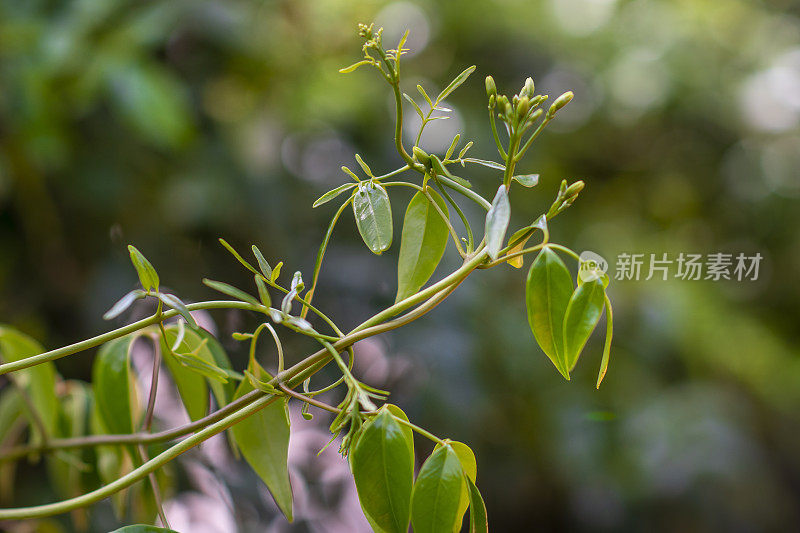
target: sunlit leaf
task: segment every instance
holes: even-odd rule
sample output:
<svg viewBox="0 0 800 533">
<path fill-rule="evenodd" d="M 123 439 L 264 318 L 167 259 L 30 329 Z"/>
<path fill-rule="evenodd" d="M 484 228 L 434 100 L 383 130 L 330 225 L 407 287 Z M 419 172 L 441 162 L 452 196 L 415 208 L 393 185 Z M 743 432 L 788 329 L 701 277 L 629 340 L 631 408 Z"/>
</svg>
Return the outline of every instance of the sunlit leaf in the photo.
<svg viewBox="0 0 800 533">
<path fill-rule="evenodd" d="M 601 316 L 603 310 L 605 293 L 603 282 L 599 277 L 578 286 L 571 296 L 565 312 L 563 332 L 565 356 L 567 364 L 567 368 L 571 371 L 577 363 L 579 356 Z"/>
<path fill-rule="evenodd" d="M 273 271 L 271 267 L 264 257 L 261 251 L 256 245 L 252 245 L 252 251 L 257 260 L 262 273 L 267 279 L 271 279 Z"/>
<path fill-rule="evenodd" d="M 596 387 L 599 388 L 607 371 L 610 357 L 610 352 L 613 333 L 613 314 L 610 301 L 606 295 L 605 301 L 606 315 L 606 336 L 600 370 L 598 376 Z"/>
<path fill-rule="evenodd" d="M 570 379 L 564 351 L 563 324 L 567 306 L 573 291 L 573 285 L 571 275 L 562 261 L 554 251 L 546 246 L 537 256 L 529 271 L 526 287 L 526 300 L 529 323 L 538 344 L 565 378 Z"/>
<path fill-rule="evenodd" d="M 361 66 L 366 65 L 370 65 L 374 62 L 365 59 L 357 62 L 347 67 L 339 69 L 339 73 L 350 73 L 354 71 Z"/>
<path fill-rule="evenodd" d="M 469 533 L 488 533 L 488 524 L 486 507 L 482 497 L 477 487 L 472 479 L 467 479 L 469 494 L 470 522 Z"/>
<path fill-rule="evenodd" d="M 415 533 L 439 533 L 454 532 L 458 530 L 455 525 L 459 517 L 458 513 L 462 491 L 465 482 L 465 478 L 459 458 L 451 446 L 446 445 L 434 451 L 425 462 L 419 472 L 412 491 L 412 524 Z"/>
<path fill-rule="evenodd" d="M 353 207 L 356 223 L 363 240 L 372 252 L 379 255 L 390 247 L 392 240 L 393 227 L 392 222 L 391 207 L 388 195 L 385 189 L 380 185 L 372 183 L 365 183 L 360 185 L 353 197 Z"/>
<path fill-rule="evenodd" d="M 502 249 L 505 235 L 510 219 L 510 204 L 506 187 L 502 184 L 498 190 L 486 215 L 485 230 L 485 237 L 486 247 L 489 255 L 493 260 L 497 258 L 501 249 Z"/>
<path fill-rule="evenodd" d="M 421 192 L 417 192 L 409 203 L 404 219 L 398 263 L 398 288 L 396 301 L 402 300 L 418 291 L 432 276 L 444 253 L 448 239 L 448 227 L 428 197 Z M 428 192 L 444 214 L 448 215 L 447 205 L 438 193 L 429 188 Z"/>
<path fill-rule="evenodd" d="M 397 421 L 385 405 L 374 418 L 366 424 L 349 457 L 361 505 L 373 528 L 390 533 L 407 533 L 409 523 L 414 460 L 413 437 L 411 429 Z"/>
<path fill-rule="evenodd" d="M 410 96 L 405 93 L 403 93 L 404 98 L 411 103 L 417 113 L 422 120 L 424 120 L 425 116 L 423 112 L 419 106 Z"/>
<path fill-rule="evenodd" d="M 129 244 L 128 248 L 132 263 L 136 270 L 141 284 L 146 291 L 150 291 L 152 289 L 158 290 L 159 284 L 159 278 L 152 264 L 133 246 Z"/>
<path fill-rule="evenodd" d="M 92 383 L 95 401 L 104 426 L 113 434 L 132 433 L 136 427 L 137 408 L 133 377 L 131 373 L 130 356 L 130 351 L 136 336 L 130 335 L 109 342 L 103 345 L 98 352 L 93 365 L 93 379 Z"/>
<path fill-rule="evenodd" d="M 222 293 L 242 301 L 256 305 L 262 305 L 253 296 L 241 290 L 226 283 L 208 279 L 203 279 L 203 283 L 209 287 Z"/>
<path fill-rule="evenodd" d="M 110 320 L 115 318 L 126 310 L 137 300 L 146 297 L 146 292 L 140 289 L 136 289 L 126 294 L 111 307 L 103 316 L 103 320 Z"/>
<path fill-rule="evenodd" d="M 288 472 L 288 452 L 290 433 L 290 427 L 287 406 L 287 400 L 283 398 L 277 400 L 233 426 L 232 430 L 234 438 L 245 459 L 267 486 L 284 515 L 291 521 L 293 517 L 292 504 L 292 492 Z M 246 378 L 240 384 L 233 399 L 238 398 L 255 389 Z"/>
<path fill-rule="evenodd" d="M 332 200 L 337 197 L 344 192 L 349 190 L 357 185 L 356 183 L 346 183 L 327 192 L 314 201 L 312 207 L 315 208 L 324 204 Z"/>
<path fill-rule="evenodd" d="M 458 457 L 464 472 L 471 481 L 475 482 L 477 477 L 477 462 L 474 454 L 470 447 L 462 442 L 448 440 L 444 441 L 452 447 Z M 463 484 L 456 518 L 455 531 L 459 530 L 465 513 L 469 504 L 469 496 L 467 484 Z M 437 442 L 434 451 L 443 446 Z"/>
<path fill-rule="evenodd" d="M 462 84 L 464 83 L 471 74 L 476 69 L 475 65 L 469 67 L 463 71 L 455 78 L 451 82 L 437 97 L 437 102 L 441 102 L 451 94 L 455 90 Z"/>
<path fill-rule="evenodd" d="M 516 181 L 525 187 L 533 187 L 537 185 L 539 181 L 539 174 L 527 174 L 523 175 L 516 175 L 511 178 Z"/>
</svg>

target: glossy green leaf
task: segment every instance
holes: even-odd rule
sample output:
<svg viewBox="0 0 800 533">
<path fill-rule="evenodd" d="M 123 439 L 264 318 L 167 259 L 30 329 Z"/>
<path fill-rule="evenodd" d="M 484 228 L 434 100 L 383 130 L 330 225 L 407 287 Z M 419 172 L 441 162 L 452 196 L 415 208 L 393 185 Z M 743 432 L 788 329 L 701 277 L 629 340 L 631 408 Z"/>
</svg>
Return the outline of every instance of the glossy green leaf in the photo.
<svg viewBox="0 0 800 533">
<path fill-rule="evenodd" d="M 573 285 L 571 275 L 562 261 L 555 252 L 546 246 L 537 256 L 528 273 L 526 288 L 526 300 L 529 323 L 538 344 L 565 378 L 570 379 L 565 357 L 563 334 L 563 324 L 567 306 L 573 291 Z"/>
<path fill-rule="evenodd" d="M 53 434 L 58 419 L 59 404 L 55 393 L 57 376 L 54 364 L 50 361 L 14 373 L 16 383 L 23 387 L 29 396 L 33 407 L 47 432 Z M 0 361 L 13 362 L 42 353 L 44 350 L 40 344 L 30 337 L 12 328 L 0 326 Z M 35 435 L 34 442 L 42 437 L 35 424 L 31 424 Z M 26 414 L 32 419 L 34 415 L 28 412 L 26 407 Z"/>
<path fill-rule="evenodd" d="M 290 432 L 290 426 L 287 408 L 287 400 L 283 398 L 277 400 L 233 426 L 232 431 L 234 439 L 246 461 L 266 484 L 278 506 L 290 522 L 293 518 L 292 509 L 292 494 L 287 467 Z M 255 389 L 246 378 L 240 384 L 235 394 L 234 400 Z"/>
<path fill-rule="evenodd" d="M 272 269 L 260 250 L 256 245 L 252 245 L 251 249 L 253 253 L 257 260 L 260 269 L 265 278 L 271 279 L 272 273 Z"/>
<path fill-rule="evenodd" d="M 128 249 L 132 263 L 136 270 L 141 284 L 146 291 L 150 291 L 152 289 L 158 290 L 159 286 L 159 278 L 153 266 L 138 249 L 129 244 Z"/>
<path fill-rule="evenodd" d="M 486 216 L 485 227 L 485 237 L 486 247 L 489 255 L 493 260 L 497 258 L 500 251 L 503 247 L 504 238 L 510 221 L 510 204 L 506 187 L 502 184 L 498 190 L 488 211 Z"/>
<path fill-rule="evenodd" d="M 424 193 L 418 191 L 409 203 L 404 219 L 398 263 L 398 288 L 396 302 L 416 293 L 432 276 L 444 253 L 448 240 L 448 227 L 433 204 Z M 429 188 L 429 193 L 444 214 L 449 218 L 447 205 L 438 193 Z"/>
<path fill-rule="evenodd" d="M 111 307 L 103 316 L 103 320 L 110 320 L 118 316 L 130 307 L 136 300 L 144 298 L 147 293 L 140 289 L 136 289 L 126 294 Z"/>
<path fill-rule="evenodd" d="M 209 287 L 222 293 L 242 301 L 256 305 L 262 305 L 253 296 L 241 290 L 226 283 L 208 279 L 203 279 L 203 283 Z"/>
<path fill-rule="evenodd" d="M 390 247 L 392 240 L 393 227 L 390 201 L 386 190 L 380 185 L 372 183 L 361 183 L 353 197 L 353 207 L 356 223 L 363 240 L 372 252 L 379 255 Z"/>
<path fill-rule="evenodd" d="M 375 529 L 389 533 L 407 533 L 410 517 L 411 495 L 413 483 L 414 452 L 412 430 L 396 420 L 395 416 L 406 417 L 400 410 L 399 415 L 393 415 L 388 406 L 384 406 L 376 416 L 365 425 L 350 455 L 352 470 L 362 508 L 365 514 Z"/>
<path fill-rule="evenodd" d="M 464 443 L 447 439 L 445 442 L 452 447 L 459 459 L 462 468 L 467 477 L 475 483 L 477 474 L 477 462 L 474 454 L 469 446 Z M 465 513 L 469 504 L 469 497 L 468 488 L 465 483 L 462 487 L 456 519 L 455 530 L 459 530 Z M 438 442 L 434 448 L 434 451 L 442 447 Z"/>
<path fill-rule="evenodd" d="M 109 342 L 103 345 L 98 352 L 93 365 L 93 389 L 96 405 L 104 426 L 112 434 L 132 433 L 136 427 L 135 419 L 137 414 L 136 395 L 130 362 L 130 351 L 136 336 L 130 335 Z"/>
<path fill-rule="evenodd" d="M 446 152 L 445 155 L 444 159 L 446 160 L 450 158 L 458 144 L 460 140 L 460 134 L 456 134 L 451 142 L 451 143 Z"/>
<path fill-rule="evenodd" d="M 144 525 L 139 524 L 135 525 L 131 525 L 123 527 L 110 533 L 178 533 L 177 531 L 170 529 L 162 528 L 149 525 Z"/>
<path fill-rule="evenodd" d="M 458 531 L 460 524 L 458 512 L 465 478 L 461 463 L 452 446 L 446 445 L 434 451 L 421 468 L 412 491 L 412 524 L 415 533 L 442 533 Z"/>
<path fill-rule="evenodd" d="M 575 289 L 568 303 L 565 313 L 563 332 L 565 355 L 567 363 L 567 368 L 571 371 L 577 363 L 579 356 L 601 316 L 603 310 L 605 293 L 603 283 L 600 277 L 582 284 Z"/>
<path fill-rule="evenodd" d="M 606 320 L 606 336 L 599 374 L 597 379 L 596 388 L 599 388 L 607 371 L 610 357 L 610 352 L 613 334 L 613 313 L 611 303 L 607 296 L 605 296 Z"/>
<path fill-rule="evenodd" d="M 340 195 L 346 191 L 351 189 L 357 185 L 356 183 L 346 183 L 327 192 L 314 201 L 312 208 L 315 208 L 324 204 L 332 200 Z"/>
<path fill-rule="evenodd" d="M 486 507 L 482 497 L 477 487 L 472 479 L 467 479 L 468 490 L 469 494 L 470 522 L 469 533 L 488 533 L 488 523 Z"/>
<path fill-rule="evenodd" d="M 455 78 L 451 82 L 438 96 L 436 100 L 437 102 L 441 102 L 445 99 L 454 91 L 467 80 L 467 79 L 476 68 L 476 66 L 474 65 L 467 68 L 463 71 Z"/>
<path fill-rule="evenodd" d="M 196 327 L 197 323 L 186 306 L 177 296 L 170 294 L 158 293 L 157 296 L 162 302 L 170 308 L 177 311 L 189 325 Z"/>
<path fill-rule="evenodd" d="M 512 177 L 512 180 L 515 180 L 523 186 L 528 188 L 533 187 L 537 185 L 539 181 L 539 174 L 527 174 L 525 175 L 517 175 Z"/>
</svg>

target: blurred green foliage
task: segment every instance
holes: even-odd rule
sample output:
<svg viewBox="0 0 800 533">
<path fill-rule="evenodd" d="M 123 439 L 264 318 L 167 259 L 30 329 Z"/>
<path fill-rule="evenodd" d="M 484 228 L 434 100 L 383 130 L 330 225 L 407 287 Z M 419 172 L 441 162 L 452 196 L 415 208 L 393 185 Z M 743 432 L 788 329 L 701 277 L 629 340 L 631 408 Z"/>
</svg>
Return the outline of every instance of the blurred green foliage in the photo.
<svg viewBox="0 0 800 533">
<path fill-rule="evenodd" d="M 522 271 L 478 275 L 429 319 L 387 337 L 388 356 L 412 360 L 413 376 L 394 398 L 418 424 L 473 445 L 493 531 L 515 531 L 523 524 L 544 530 L 733 531 L 789 530 L 800 521 L 800 361 L 798 351 L 800 223 L 800 7 L 789 1 L 558 0 L 485 2 L 281 1 L 3 1 L 0 11 L 0 317 L 53 346 L 78 340 L 109 326 L 98 318 L 133 282 L 124 245 L 132 241 L 152 259 L 166 284 L 188 298 L 208 295 L 199 278 L 247 279 L 214 240 L 220 235 L 237 245 L 257 243 L 267 256 L 309 271 L 330 209 L 310 210 L 314 197 L 347 179 L 337 170 L 358 150 L 378 173 L 398 166 L 390 133 L 391 101 L 372 71 L 341 75 L 336 70 L 357 60 L 355 23 L 376 20 L 391 43 L 408 26 L 413 53 L 404 66 L 406 93 L 421 79 L 430 93 L 468 65 L 477 64 L 477 72 L 453 98 L 457 119 L 439 122 L 422 138 L 425 149 L 445 149 L 459 125 L 476 144 L 472 156 L 491 158 L 494 150 L 487 124 L 482 77 L 489 74 L 512 93 L 529 74 L 546 94 L 574 90 L 576 97 L 538 142 L 521 171 L 541 173 L 540 185 L 511 207 L 514 221 L 527 224 L 549 204 L 563 176 L 588 182 L 570 215 L 554 223 L 550 232 L 579 251 L 586 242 L 612 263 L 619 253 L 760 252 L 765 258 L 757 282 L 632 281 L 611 283 L 617 329 L 609 374 L 599 392 L 592 387 L 603 336 L 593 337 L 571 383 L 562 382 L 531 337 L 525 320 Z M 347 325 L 392 302 L 395 289 L 392 257 L 374 257 L 362 249 L 352 221 L 338 227 L 316 302 Z M 64 376 L 87 378 L 91 362 L 84 357 L 57 362 Z M 494 174 L 478 167 L 469 178 L 485 196 L 497 187 Z M 447 376 L 445 390 L 427 386 Z"/>
</svg>

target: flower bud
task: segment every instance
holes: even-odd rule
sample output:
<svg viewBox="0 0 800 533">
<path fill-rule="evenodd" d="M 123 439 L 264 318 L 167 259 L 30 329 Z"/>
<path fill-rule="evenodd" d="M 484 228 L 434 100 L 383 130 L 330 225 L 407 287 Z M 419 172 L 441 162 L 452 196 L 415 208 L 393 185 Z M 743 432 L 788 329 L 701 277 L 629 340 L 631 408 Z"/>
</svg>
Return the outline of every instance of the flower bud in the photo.
<svg viewBox="0 0 800 533">
<path fill-rule="evenodd" d="M 431 163 L 430 157 L 427 153 L 417 146 L 414 146 L 412 150 L 413 155 L 415 159 L 427 167 L 429 167 Z"/>
<path fill-rule="evenodd" d="M 497 95 L 497 91 L 495 83 L 492 76 L 486 76 L 485 83 L 487 95 L 490 98 Z"/>
<path fill-rule="evenodd" d="M 496 98 L 494 94 L 489 97 L 489 109 L 494 109 L 496 104 Z"/>
<path fill-rule="evenodd" d="M 551 117 L 559 110 L 565 106 L 573 99 L 574 95 L 571 91 L 568 91 L 559 96 L 549 109 L 548 114 Z"/>
<path fill-rule="evenodd" d="M 535 95 L 535 86 L 533 81 L 531 77 L 528 77 L 525 81 L 525 83 L 519 95 L 526 95 L 529 99 L 533 99 Z"/>
<path fill-rule="evenodd" d="M 581 179 L 569 186 L 566 190 L 564 194 L 565 197 L 574 199 L 583 188 L 584 188 L 585 184 Z"/>
<path fill-rule="evenodd" d="M 530 109 L 530 102 L 527 96 L 522 96 L 519 100 L 516 106 L 516 111 L 518 119 L 522 120 L 526 117 Z"/>
</svg>

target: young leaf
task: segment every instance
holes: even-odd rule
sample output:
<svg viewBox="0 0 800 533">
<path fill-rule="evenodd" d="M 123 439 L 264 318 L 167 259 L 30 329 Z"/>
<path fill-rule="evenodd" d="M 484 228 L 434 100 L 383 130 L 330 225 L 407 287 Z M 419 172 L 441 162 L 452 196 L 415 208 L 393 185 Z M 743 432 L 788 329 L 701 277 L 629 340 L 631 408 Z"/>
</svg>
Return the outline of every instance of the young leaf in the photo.
<svg viewBox="0 0 800 533">
<path fill-rule="evenodd" d="M 360 185 L 353 198 L 353 207 L 356 223 L 363 240 L 370 250 L 378 256 L 391 246 L 393 229 L 390 200 L 386 191 L 380 184 L 367 183 Z"/>
<path fill-rule="evenodd" d="M 245 459 L 266 485 L 270 491 L 279 507 L 290 522 L 293 518 L 292 503 L 292 494 L 287 465 L 290 433 L 290 427 L 287 406 L 287 400 L 283 398 L 277 400 L 233 426 L 232 431 L 235 440 Z M 251 391 L 255 390 L 249 380 L 243 379 L 237 390 L 234 399 L 238 398 Z"/>
<path fill-rule="evenodd" d="M 15 372 L 17 381 L 25 390 L 29 396 L 33 407 L 47 432 L 52 435 L 57 425 L 59 404 L 55 394 L 57 375 L 54 364 L 50 361 L 33 367 Z M 12 328 L 0 326 L 0 361 L 12 362 L 39 354 L 44 351 L 41 345 L 30 337 Z M 39 442 L 43 438 L 35 424 L 31 424 L 35 436 L 34 441 Z M 24 411 L 32 420 L 33 414 L 29 413 L 27 404 Z"/>
<path fill-rule="evenodd" d="M 488 524 L 486 508 L 482 497 L 477 487 L 472 479 L 467 478 L 469 493 L 470 523 L 469 533 L 488 533 Z"/>
<path fill-rule="evenodd" d="M 361 66 L 373 64 L 373 61 L 365 59 L 357 62 L 347 67 L 339 69 L 338 73 L 350 73 L 354 71 Z"/>
<path fill-rule="evenodd" d="M 487 251 L 492 260 L 497 259 L 500 249 L 503 248 L 504 237 L 510 220 L 510 204 L 505 186 L 501 185 L 498 190 L 488 211 L 486 216 L 485 229 L 485 235 Z"/>
<path fill-rule="evenodd" d="M 265 283 L 260 276 L 256 275 L 255 274 L 254 278 L 257 288 L 261 302 L 265 307 L 271 307 L 271 298 Z"/>
<path fill-rule="evenodd" d="M 564 349 L 563 324 L 567 306 L 573 290 L 572 278 L 566 267 L 556 253 L 546 246 L 537 256 L 528 273 L 526 288 L 526 301 L 529 323 L 538 344 L 565 378 L 569 379 Z"/>
<path fill-rule="evenodd" d="M 523 186 L 528 188 L 533 187 L 537 185 L 539 180 L 539 174 L 526 174 L 524 175 L 517 175 L 512 177 L 512 180 L 515 180 Z"/>
<path fill-rule="evenodd" d="M 571 371 L 577 363 L 579 356 L 602 314 L 605 294 L 603 282 L 599 277 L 582 284 L 575 289 L 566 308 L 563 329 L 565 355 L 568 369 Z"/>
<path fill-rule="evenodd" d="M 132 433 L 136 427 L 135 418 L 138 410 L 136 404 L 136 394 L 134 388 L 134 379 L 131 373 L 130 356 L 130 350 L 137 335 L 129 335 L 109 342 L 103 345 L 98 352 L 93 365 L 93 379 L 92 383 L 95 402 L 104 427 L 112 434 Z"/>
<path fill-rule="evenodd" d="M 458 513 L 463 486 L 465 482 L 465 476 L 459 459 L 456 453 L 450 445 L 445 445 L 434 451 L 425 462 L 420 470 L 412 491 L 412 524 L 415 533 L 441 533 L 455 531 L 454 526 L 458 520 Z"/>
<path fill-rule="evenodd" d="M 462 159 L 462 166 L 464 165 L 463 160 L 464 157 L 467 152 L 473 145 L 473 141 L 469 141 L 461 150 L 459 153 L 458 159 Z"/>
<path fill-rule="evenodd" d="M 187 307 L 177 296 L 170 294 L 159 293 L 157 295 L 160 300 L 169 307 L 177 311 L 189 325 L 196 327 L 197 324 Z"/>
<path fill-rule="evenodd" d="M 112 320 L 128 309 L 133 302 L 137 300 L 145 297 L 147 293 L 144 290 L 136 289 L 126 294 L 111 307 L 103 316 L 103 320 Z"/>
<path fill-rule="evenodd" d="M 180 364 L 211 380 L 227 384 L 229 376 L 227 372 L 194 353 L 184 353 L 176 352 L 175 355 Z"/>
<path fill-rule="evenodd" d="M 252 245 L 252 251 L 257 260 L 262 273 L 267 279 L 271 279 L 272 273 L 273 272 L 271 267 L 264 257 L 260 250 L 256 245 Z"/>
<path fill-rule="evenodd" d="M 374 176 L 370 168 L 363 160 L 359 154 L 355 154 L 355 158 L 362 169 L 366 175 L 370 177 L 374 177 Z"/>
<path fill-rule="evenodd" d="M 199 341 L 193 341 L 199 343 L 205 341 L 204 349 L 198 352 L 202 354 L 209 353 L 216 366 L 224 370 L 229 377 L 238 380 L 242 380 L 242 375 L 234 371 L 229 358 L 225 350 L 217 339 L 213 335 L 203 328 L 198 327 L 188 330 L 199 337 Z M 223 383 L 212 381 L 209 384 L 218 406 L 222 407 L 231 401 L 236 388 L 233 382 Z"/>
<path fill-rule="evenodd" d="M 436 100 L 437 102 L 441 102 L 462 84 L 465 82 L 472 72 L 476 69 L 475 65 L 469 67 L 460 73 L 438 96 Z"/>
<path fill-rule="evenodd" d="M 606 295 L 605 299 L 606 313 L 606 336 L 599 374 L 597 379 L 596 388 L 599 388 L 606 373 L 608 367 L 610 356 L 610 351 L 613 333 L 613 315 L 610 301 Z"/>
<path fill-rule="evenodd" d="M 353 474 L 362 508 L 374 529 L 391 533 L 407 533 L 410 517 L 411 495 L 413 480 L 414 455 L 412 430 L 397 421 L 385 405 L 376 416 L 365 425 L 350 456 Z"/>
<path fill-rule="evenodd" d="M 418 104 L 408 95 L 405 93 L 403 93 L 404 98 L 411 103 L 417 113 L 422 120 L 424 120 L 425 116 Z"/>
<path fill-rule="evenodd" d="M 259 272 L 247 261 L 223 238 L 218 238 L 219 241 L 226 250 L 234 256 L 234 258 L 248 270 L 256 274 Z"/>
<path fill-rule="evenodd" d="M 409 203 L 404 219 L 398 263 L 398 287 L 396 303 L 415 293 L 430 279 L 443 255 L 448 241 L 448 228 L 432 203 L 424 193 L 418 191 Z M 438 193 L 429 188 L 429 193 L 444 214 L 448 214 L 447 205 Z"/>
<path fill-rule="evenodd" d="M 152 264 L 133 246 L 129 244 L 128 249 L 132 263 L 136 270 L 141 283 L 146 292 L 152 289 L 158 290 L 159 286 L 159 278 Z"/>
<path fill-rule="evenodd" d="M 434 105 L 432 101 L 424 89 L 419 83 L 416 87 L 418 91 L 423 97 L 432 109 Z"/>
<path fill-rule="evenodd" d="M 453 153 L 460 139 L 460 134 L 456 134 L 453 139 L 450 146 L 449 147 L 445 154 L 445 160 L 449 159 Z"/>
<path fill-rule="evenodd" d="M 354 183 L 346 183 L 329 191 L 325 193 L 321 196 L 313 203 L 312 208 L 315 208 L 324 204 L 332 200 L 337 197 L 341 194 L 350 189 L 358 185 Z"/>
<path fill-rule="evenodd" d="M 205 278 L 207 279 L 203 279 L 203 283 L 209 287 L 222 293 L 242 301 L 256 305 L 261 305 L 253 296 L 241 290 L 226 283 L 212 280 Z"/>
<path fill-rule="evenodd" d="M 473 158 L 464 158 L 463 161 L 466 162 L 478 164 L 490 168 L 505 171 L 505 165 L 491 161 Z"/>
<path fill-rule="evenodd" d="M 467 180 L 463 178 L 453 175 L 444 165 L 439 158 L 435 154 L 430 156 L 432 167 L 436 174 L 440 176 L 445 176 L 455 181 L 461 185 L 467 188 L 471 188 L 472 184 Z"/>
</svg>

